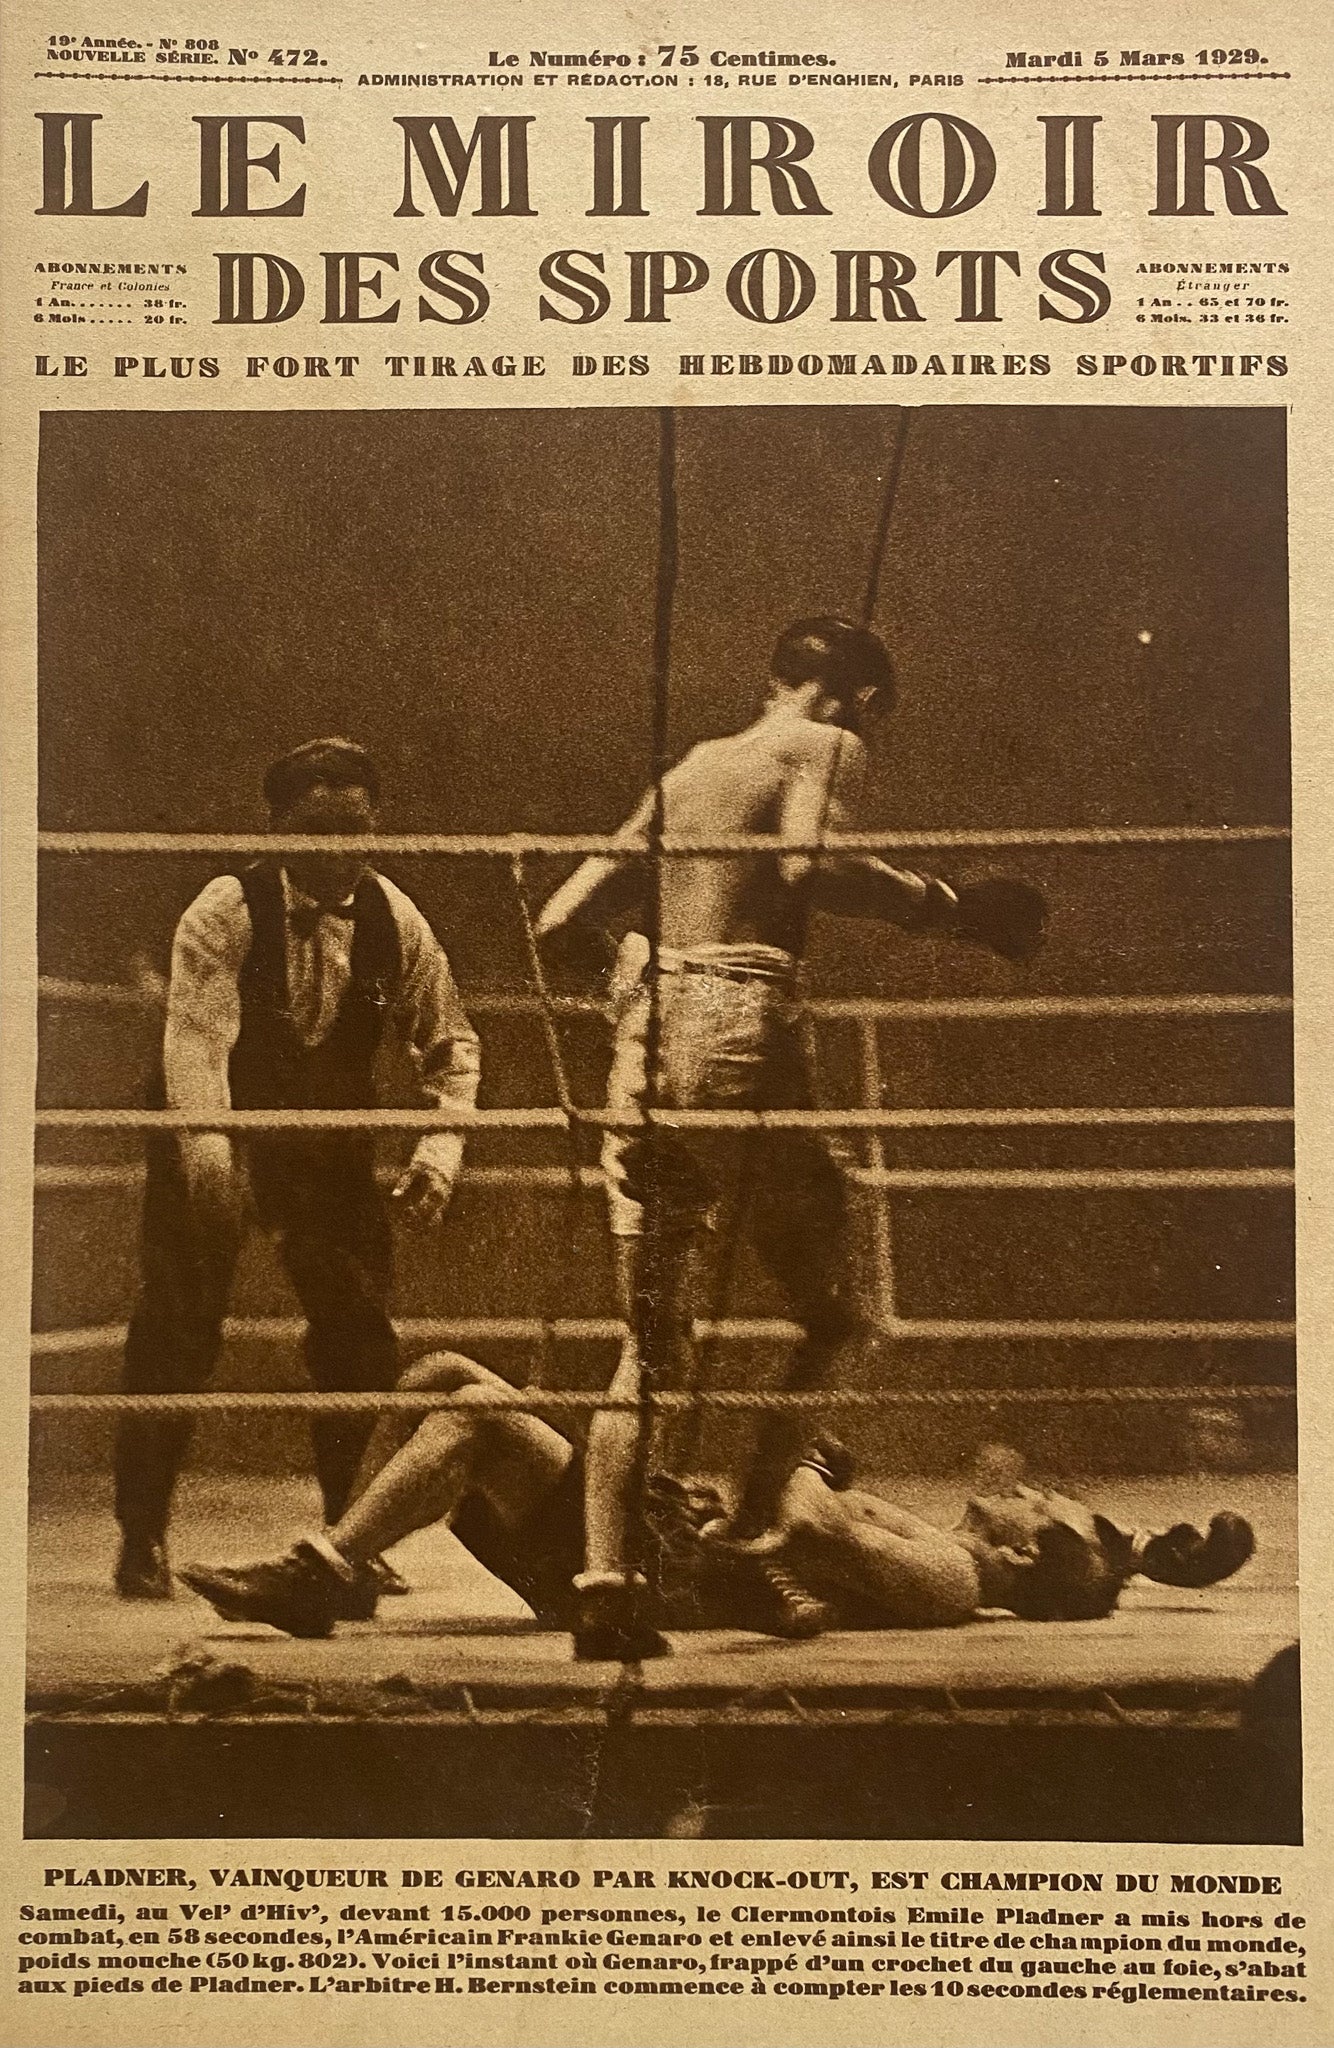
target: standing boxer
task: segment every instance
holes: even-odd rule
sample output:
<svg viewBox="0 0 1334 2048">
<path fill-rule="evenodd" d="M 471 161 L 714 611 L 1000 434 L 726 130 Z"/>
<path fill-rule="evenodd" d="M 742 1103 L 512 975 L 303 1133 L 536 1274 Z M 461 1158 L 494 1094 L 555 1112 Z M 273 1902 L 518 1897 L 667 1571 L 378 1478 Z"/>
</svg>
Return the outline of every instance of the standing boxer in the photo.
<svg viewBox="0 0 1334 2048">
<path fill-rule="evenodd" d="M 1044 910 L 1039 894 L 1022 883 L 993 879 L 959 891 L 864 853 L 816 851 L 827 835 L 852 827 L 867 765 L 861 731 L 894 701 L 894 678 L 886 648 L 872 631 L 836 617 L 797 620 L 780 635 L 771 660 L 768 699 L 750 727 L 694 747 L 620 829 L 626 851 L 586 860 L 544 906 L 536 930 L 546 944 L 629 909 L 642 931 L 656 923 L 657 946 L 642 944 L 644 974 L 620 1010 L 608 1097 L 615 1110 L 783 1109 L 809 1106 L 795 1020 L 796 979 L 812 910 L 887 921 L 913 932 L 947 934 L 1022 960 L 1041 942 Z M 703 1129 L 660 1124 L 611 1139 L 604 1156 L 631 1330 L 613 1391 L 634 1399 L 641 1382 L 660 1387 L 689 1319 L 681 1299 L 687 1254 L 703 1221 L 746 1200 L 760 1258 L 784 1291 L 803 1333 L 788 1374 L 789 1389 L 817 1389 L 857 1324 L 851 1296 L 843 1177 L 824 1143 L 811 1132 Z M 667 1644 L 643 1616 L 627 1521 L 634 1474 L 644 1458 L 636 1413 L 604 1410 L 594 1417 L 588 1444 L 588 1553 L 575 1653 L 592 1657 L 661 1655 Z M 773 1415 L 764 1428 L 743 1514 L 754 1527 L 768 1525 L 801 1441 L 800 1429 Z M 672 838 L 706 843 L 741 834 L 774 834 L 791 843 L 792 852 L 660 857 L 645 863 L 655 822 Z"/>
<path fill-rule="evenodd" d="M 174 938 L 162 1062 L 152 1090 L 153 1105 L 198 1112 L 226 1109 L 368 1109 L 375 1106 L 374 1059 L 389 1019 L 417 1057 L 423 1102 L 465 1110 L 476 1103 L 479 1043 L 460 1001 L 445 955 L 417 906 L 357 853 L 330 849 L 259 862 L 209 883 L 184 913 Z M 142 1280 L 126 1343 L 124 1386 L 131 1393 L 198 1389 L 214 1369 L 244 1223 L 243 1162 L 260 1224 L 271 1233 L 306 1318 L 305 1362 L 320 1390 L 371 1390 L 392 1387 L 398 1374 L 397 1340 L 387 1310 L 391 1273 L 390 1215 L 376 1179 L 372 1132 L 273 1132 L 237 1141 L 221 1130 L 151 1133 L 141 1243 Z M 114 1584 L 125 1599 L 168 1599 L 172 1591 L 164 1544 L 172 1488 L 191 1433 L 187 1417 L 125 1416 L 115 1446 L 115 1501 L 122 1537 Z M 308 741 L 272 764 L 262 782 L 273 831 L 287 835 L 369 836 L 375 832 L 378 774 L 366 750 L 343 738 Z M 462 1161 L 461 1132 L 423 1136 L 395 1192 L 407 1215 L 431 1224 L 443 1217 Z M 313 1449 L 327 1520 L 335 1522 L 345 1506 L 371 1424 L 323 1415 L 312 1421 Z"/>
</svg>

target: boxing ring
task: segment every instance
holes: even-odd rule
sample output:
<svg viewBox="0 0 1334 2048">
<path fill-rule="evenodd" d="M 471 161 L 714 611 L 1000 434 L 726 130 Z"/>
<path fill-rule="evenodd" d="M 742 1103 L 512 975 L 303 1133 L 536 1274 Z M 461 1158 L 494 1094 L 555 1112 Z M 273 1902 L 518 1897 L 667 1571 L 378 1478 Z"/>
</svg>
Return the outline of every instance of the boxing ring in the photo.
<svg viewBox="0 0 1334 2048">
<path fill-rule="evenodd" d="M 1295 1539 L 1290 1484 L 1277 1477 L 1192 1483 L 1201 1519 L 1222 1494 L 1257 1521 L 1261 1554 L 1235 1583 L 1192 1595 L 1135 1587 L 1110 1623 L 980 1623 L 963 1630 L 831 1637 L 803 1646 L 736 1634 L 678 1638 L 671 1661 L 623 1670 L 571 1664 L 565 1639 L 540 1636 L 474 1588 L 474 1612 L 460 1619 L 458 1546 L 425 1564 L 433 1581 L 413 1604 L 382 1603 L 380 1621 L 313 1646 L 221 1624 L 199 1602 L 128 1613 L 104 1584 L 111 1532 L 83 1577 L 56 1569 L 34 1586 L 30 1612 L 30 1774 L 40 1787 L 36 1824 L 96 1833 L 130 1833 L 147 1795 L 164 1832 L 190 1832 L 182 1786 L 226 1783 L 230 1833 L 306 1833 L 338 1784 L 379 1788 L 321 1824 L 334 1832 L 392 1833 L 1030 1835 L 1244 1839 L 1293 1824 L 1294 1809 L 1239 1798 L 1239 1754 L 1295 1726 L 1293 1697 L 1255 1734 L 1252 1681 L 1296 1636 Z M 643 1405 L 673 1413 L 804 1408 L 855 1425 L 865 1413 L 975 1416 L 981 1434 L 1022 1434 L 1025 1413 L 1065 1408 L 1178 1416 L 1290 1412 L 1295 1325 L 1281 1318 L 949 1318 L 906 1315 L 899 1306 L 892 1224 L 896 1199 L 942 1191 L 982 1196 L 1032 1189 L 1082 1198 L 1188 1190 L 1287 1195 L 1294 1180 L 1289 1165 L 890 1167 L 883 1151 L 889 1133 L 1290 1131 L 1291 1110 L 1263 1104 L 1138 1107 L 884 1108 L 880 1032 L 903 1016 L 1285 1017 L 1281 996 L 1189 995 L 810 1000 L 808 1030 L 852 1024 L 861 1051 L 861 1106 L 778 1112 L 645 1112 L 723 1127 L 810 1127 L 838 1133 L 861 1155 L 847 1170 L 870 1214 L 870 1332 L 891 1372 L 896 1349 L 1054 1347 L 1079 1368 L 1046 1384 L 878 1384 L 803 1395 L 717 1384 L 646 1394 Z M 155 1128 L 537 1131 L 564 1139 L 623 1120 L 567 1100 L 564 1105 L 473 1111 L 249 1112 L 41 1109 L 38 1133 L 136 1133 Z M 557 1386 L 561 1356 L 620 1338 L 614 1317 L 404 1317 L 405 1347 L 519 1348 L 527 1360 L 522 1403 L 558 1423 L 610 1404 L 605 1394 Z M 449 1397 L 235 1389 L 166 1396 L 44 1390 L 32 1397 L 38 1423 L 139 1411 L 268 1416 L 398 1406 L 419 1414 Z M 597 1204 L 602 1175 L 570 1154 L 570 1164 L 465 1166 L 463 1184 Z M 44 851 L 67 857 L 275 851 L 266 838 L 46 835 Z M 603 840 L 462 840 L 377 839 L 366 852 L 523 859 L 604 849 Z M 212 1519 L 245 1554 L 282 1539 L 270 1480 L 235 1487 Z M 1100 1383 L 1098 1357 L 1163 1345 L 1215 1368 L 1157 1382 Z M 74 1188 L 134 1199 L 141 1175 L 133 1165 L 41 1163 L 37 1199 Z M 32 1343 L 39 1370 L 118 1349 L 121 1326 L 39 1330 Z M 695 1331 L 717 1351 L 788 1346 L 796 1327 L 775 1318 L 726 1316 Z M 1180 1480 L 1098 1492 L 1149 1523 L 1184 1513 Z M 559 1021 L 588 1003 L 513 992 L 469 1005 L 484 1027 L 489 1010 Z M 46 982 L 46 1003 L 153 1007 L 152 993 Z M 236 1318 L 227 1325 L 231 1341 L 291 1344 L 302 1327 L 294 1318 Z M 1273 1359 L 1271 1377 L 1229 1378 L 1216 1362 L 1236 1350 Z M 252 1795 L 255 1784 L 287 1786 L 294 1807 L 270 1825 Z M 1058 842 L 1116 847 L 1122 835 L 1061 832 Z M 968 835 L 968 847 L 1032 843 L 1023 835 Z M 854 843 L 902 851 L 903 840 L 858 834 Z M 1216 836 L 1194 827 L 1165 843 Z M 849 1812 L 846 1786 L 865 1788 Z"/>
<path fill-rule="evenodd" d="M 200 1602 L 127 1611 L 108 1586 L 109 1517 L 67 1502 L 35 1538 L 29 1648 L 29 1830 L 39 1834 L 166 1834 L 696 1835 L 1291 1840 L 1301 1833 L 1296 1672 L 1284 1653 L 1296 1636 L 1295 1499 L 1289 1475 L 1265 1471 L 1102 1484 L 1096 1503 L 1150 1524 L 1227 1502 L 1256 1521 L 1259 1554 L 1234 1582 L 1194 1594 L 1138 1585 L 1110 1620 L 1086 1625 L 981 1621 L 959 1630 L 830 1636 L 799 1646 L 737 1632 L 680 1637 L 659 1666 L 574 1665 L 565 1639 L 537 1634 L 507 1596 L 470 1584 L 451 1538 L 414 1552 L 415 1598 L 315 1645 L 219 1623 Z M 734 1384 L 723 1359 L 790 1346 L 796 1326 L 773 1316 L 709 1315 L 695 1329 L 712 1362 L 700 1385 L 622 1403 L 568 1383 L 567 1361 L 606 1353 L 622 1324 L 536 1300 L 528 1313 L 400 1318 L 406 1351 L 449 1346 L 502 1357 L 524 1405 L 558 1423 L 609 1406 L 639 1406 L 685 1419 L 796 1409 L 840 1419 L 900 1417 L 924 1432 L 949 1417 L 993 1438 L 1054 1414 L 1149 1416 L 1202 1465 L 1247 1463 L 1237 1445 L 1268 1435 L 1288 1462 L 1294 1438 L 1296 1322 L 1265 1315 L 932 1315 L 906 1311 L 895 1215 L 903 1200 L 1203 1196 L 1292 1201 L 1291 1106 L 1264 1102 L 918 1106 L 890 1101 L 885 1035 L 919 1023 L 1007 1028 L 1095 1021 L 1129 1037 L 1142 1020 L 1290 1027 L 1291 999 L 1266 991 L 805 997 L 802 1013 L 819 1108 L 779 1111 L 645 1110 L 630 1120 L 576 1099 L 561 1034 L 597 1015 L 597 1003 L 552 992 L 532 939 L 528 886 L 540 864 L 626 850 L 624 840 L 584 834 L 393 834 L 336 843 L 378 860 L 483 861 L 509 874 L 531 969 L 529 988 L 463 995 L 475 1023 L 520 1017 L 541 1029 L 553 1102 L 473 1110 L 183 1111 L 57 1106 L 37 1110 L 36 1202 L 71 1193 L 133 1203 L 143 1173 L 124 1159 L 51 1156 L 66 1137 L 116 1142 L 155 1130 L 420 1132 L 455 1128 L 502 1146 L 533 1139 L 559 1148 L 555 1160 L 468 1163 L 463 1188 L 544 1193 L 581 1211 L 601 1199 L 590 1143 L 609 1127 L 809 1128 L 838 1137 L 865 1229 L 862 1279 L 875 1382 L 808 1393 Z M 117 1353 L 124 1327 L 102 1322 L 35 1331 L 34 1429 L 100 1424 L 128 1411 L 252 1417 L 446 1405 L 445 1394 L 318 1394 L 268 1386 L 134 1396 L 65 1382 Z M 1077 853 L 1095 861 L 1283 844 L 1284 826 L 1190 825 L 824 834 L 808 849 L 964 859 Z M 666 835 L 661 814 L 675 553 L 672 435 L 663 422 L 654 654 L 653 824 L 633 856 L 653 879 L 672 858 L 802 851 L 769 835 L 685 844 Z M 328 841 L 237 833 L 40 832 L 44 861 L 236 860 L 317 850 Z M 205 1517 L 243 1555 L 292 1533 L 290 1485 L 209 1480 Z M 161 990 L 42 977 L 37 994 L 46 1011 L 155 1015 Z M 901 432 L 890 459 L 861 615 L 873 616 L 903 453 Z M 237 1316 L 227 1322 L 228 1345 L 290 1346 L 304 1326 L 289 1316 Z M 818 1083 L 825 1041 L 852 1043 L 857 1101 L 831 1104 Z M 966 1148 L 962 1163 L 895 1163 L 890 1145 L 901 1138 Z M 996 1136 L 1040 1150 L 1035 1163 L 990 1164 L 983 1146 Z M 1241 1158 L 1181 1158 L 1199 1140 L 1249 1146 Z M 1091 1145 L 1129 1140 L 1132 1162 L 1087 1156 Z M 1070 1139 L 1081 1147 L 1074 1164 L 1040 1155 Z M 1147 1376 L 1124 1370 L 1138 1354 L 1156 1362 Z"/>
</svg>

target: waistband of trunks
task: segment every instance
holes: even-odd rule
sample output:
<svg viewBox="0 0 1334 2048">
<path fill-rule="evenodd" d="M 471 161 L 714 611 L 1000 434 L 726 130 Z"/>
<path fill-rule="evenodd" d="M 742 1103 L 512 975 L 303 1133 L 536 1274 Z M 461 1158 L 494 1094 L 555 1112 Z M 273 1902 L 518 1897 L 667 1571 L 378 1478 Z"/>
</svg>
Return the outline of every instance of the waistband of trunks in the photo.
<svg viewBox="0 0 1334 2048">
<path fill-rule="evenodd" d="M 790 992 L 795 985 L 799 965 L 794 956 L 783 949 L 759 943 L 732 942 L 704 944 L 684 949 L 659 947 L 657 958 L 658 972 L 665 975 L 673 974 L 707 976 L 741 982 L 767 981 Z"/>
</svg>

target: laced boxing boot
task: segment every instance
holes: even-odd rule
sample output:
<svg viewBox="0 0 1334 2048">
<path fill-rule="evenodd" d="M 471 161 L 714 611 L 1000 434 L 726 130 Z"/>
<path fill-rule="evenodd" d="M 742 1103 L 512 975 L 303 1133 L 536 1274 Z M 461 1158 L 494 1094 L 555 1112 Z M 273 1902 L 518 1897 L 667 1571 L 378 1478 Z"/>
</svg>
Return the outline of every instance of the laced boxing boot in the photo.
<svg viewBox="0 0 1334 2048">
<path fill-rule="evenodd" d="M 786 1564 L 768 1560 L 759 1567 L 759 1575 L 765 1585 L 773 1611 L 767 1625 L 769 1631 L 790 1640 L 808 1640 L 839 1624 L 837 1608 L 815 1595 Z M 852 1455 L 839 1439 L 825 1432 L 811 1442 L 799 1464 L 815 1472 L 832 1491 L 846 1490 L 854 1476 L 855 1464 Z"/>
<path fill-rule="evenodd" d="M 133 1536 L 127 1533 L 123 1535 L 114 1575 L 115 1590 L 121 1599 L 144 1601 L 164 1601 L 173 1598 L 172 1577 L 164 1544 L 159 1540 Z"/>
<path fill-rule="evenodd" d="M 813 1594 L 785 1565 L 772 1561 L 764 1561 L 759 1568 L 759 1575 L 768 1593 L 773 1611 L 765 1630 L 789 1640 L 808 1640 L 837 1625 L 837 1613 L 833 1607 Z"/>
<path fill-rule="evenodd" d="M 328 1636 L 338 1620 L 363 1620 L 373 1618 L 378 1593 L 373 1577 L 366 1568 L 344 1560 L 324 1538 L 299 1541 L 285 1556 L 234 1568 L 191 1565 L 180 1569 L 181 1580 L 210 1603 L 224 1620 L 262 1621 L 291 1635 L 310 1639 Z"/>
<path fill-rule="evenodd" d="M 637 1662 L 671 1654 L 671 1645 L 648 1617 L 646 1583 L 641 1574 L 582 1572 L 573 1582 L 578 1604 L 573 1636 L 574 1654 L 579 1661 Z"/>
<path fill-rule="evenodd" d="M 761 1597 L 755 1624 L 767 1634 L 781 1636 L 790 1642 L 806 1642 L 838 1625 L 838 1610 L 804 1583 L 791 1566 L 774 1559 L 748 1559 L 739 1571 L 752 1573 L 752 1584 Z M 804 1451 L 798 1464 L 817 1474 L 832 1493 L 842 1493 L 852 1482 L 852 1455 L 836 1436 L 819 1436 Z"/>
</svg>

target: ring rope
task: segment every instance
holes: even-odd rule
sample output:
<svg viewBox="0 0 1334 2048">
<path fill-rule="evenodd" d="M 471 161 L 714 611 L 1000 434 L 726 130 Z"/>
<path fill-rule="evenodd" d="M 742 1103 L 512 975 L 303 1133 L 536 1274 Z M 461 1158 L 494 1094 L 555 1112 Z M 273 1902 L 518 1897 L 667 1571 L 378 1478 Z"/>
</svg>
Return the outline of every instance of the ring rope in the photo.
<svg viewBox="0 0 1334 2048">
<path fill-rule="evenodd" d="M 879 1127 L 888 1130 L 1024 1130 L 1028 1128 L 1083 1130 L 1090 1128 L 1207 1128 L 1253 1124 L 1292 1124 L 1293 1111 L 1257 1103 L 1219 1108 L 1153 1108 L 1149 1110 L 881 1110 Z M 140 1165 L 62 1165 L 45 1161 L 34 1168 L 36 1188 L 140 1188 L 146 1170 Z M 507 1186 L 553 1188 L 568 1178 L 568 1169 L 551 1165 L 465 1165 L 458 1179 L 477 1188 L 503 1188 Z M 577 1176 L 583 1188 L 601 1188 L 601 1167 L 580 1165 Z M 868 1167 L 847 1167 L 852 1179 L 866 1172 Z"/>
<path fill-rule="evenodd" d="M 621 1113 L 598 1108 L 564 1110 L 557 1108 L 338 1110 L 161 1110 L 118 1108 L 49 1108 L 36 1111 L 35 1124 L 40 1130 L 174 1130 L 347 1132 L 361 1130 L 565 1130 L 578 1123 L 615 1131 L 635 1131 L 647 1125 L 669 1129 L 865 1131 L 922 1128 L 1090 1127 L 1102 1124 L 1249 1122 L 1270 1120 L 1253 1112 L 1220 1120 L 1200 1111 L 1178 1118 L 1165 1111 L 1124 1117 L 1104 1112 L 982 1111 L 938 1112 L 884 1109 L 808 1110 L 648 1110 Z M 1171 1186 L 1181 1174 L 1223 1176 L 1216 1184 L 1248 1185 L 1292 1185 L 1290 1168 L 1262 1166 L 1210 1168 L 1019 1168 L 1002 1170 L 1016 1183 L 1034 1173 L 1111 1175 L 1115 1181 L 1129 1174 Z M 922 1185 L 931 1185 L 952 1168 L 904 1168 L 892 1172 L 926 1176 Z"/>
<path fill-rule="evenodd" d="M 1181 1188 L 1288 1188 L 1294 1184 L 1291 1170 L 1274 1168 L 1068 1169 L 892 1169 L 876 1164 L 843 1168 L 845 1178 L 855 1185 L 874 1189 L 978 1191 L 1025 1187 L 1067 1190 Z M 606 1183 L 603 1171 L 598 1167 L 505 1166 L 463 1169 L 458 1178 L 462 1185 L 501 1187 L 514 1186 L 600 1192 Z M 93 1191 L 104 1188 L 132 1191 L 145 1185 L 146 1169 L 135 1166 L 38 1165 L 33 1176 L 36 1189 L 51 1192 Z M 399 1176 L 387 1170 L 376 1177 L 391 1186 Z"/>
<path fill-rule="evenodd" d="M 880 584 L 901 477 L 908 445 L 911 414 L 907 407 L 899 406 L 895 435 L 879 504 L 866 580 L 858 613 L 860 623 L 869 629 L 873 624 L 878 600 Z"/>
<path fill-rule="evenodd" d="M 1291 841 L 1291 827 L 1263 824 L 1229 826 L 1225 824 L 1127 827 L 1017 828 L 942 830 L 877 830 L 832 834 L 807 845 L 776 834 L 742 834 L 695 840 L 666 835 L 635 841 L 604 834 L 384 834 L 353 836 L 188 832 L 38 831 L 37 852 L 64 855 L 282 856 L 325 851 L 394 857 L 450 856 L 498 858 L 603 855 L 654 861 L 661 856 L 683 858 L 729 858 L 749 853 L 817 854 L 830 851 L 977 850 L 1032 847 L 1102 849 L 1157 846 L 1247 844 Z"/>
<path fill-rule="evenodd" d="M 666 837 L 665 781 L 669 766 L 672 629 L 679 564 L 679 509 L 676 485 L 676 420 L 672 407 L 658 410 L 657 466 L 657 529 L 649 686 L 651 799 L 646 844 L 649 854 L 642 912 L 648 947 L 647 978 L 648 1001 L 644 1037 L 644 1109 L 652 1115 L 660 1101 L 664 984 L 660 970 L 663 916 L 663 856 Z M 646 1419 L 661 1388 L 661 1361 L 640 1345 L 639 1312 L 645 1302 L 663 1298 L 665 1278 L 662 1239 L 649 1221 L 641 1235 L 626 1278 L 631 1296 L 632 1319 L 618 1365 L 636 1373 L 636 1412 Z M 650 1430 L 641 1424 L 634 1434 L 620 1517 L 624 1564 L 642 1569 L 649 1562 L 641 1552 L 645 1532 L 644 1505 L 650 1455 Z"/>
<path fill-rule="evenodd" d="M 1187 992 L 1178 994 L 1083 995 L 983 998 L 816 998 L 810 1005 L 813 1013 L 826 1019 L 871 1017 L 882 1022 L 927 1019 L 1104 1018 L 1292 1014 L 1293 1000 L 1290 996 L 1264 993 L 1228 994 Z"/>
<path fill-rule="evenodd" d="M 1288 1345 L 1296 1340 L 1296 1324 L 1293 1320 L 1085 1319 L 948 1319 L 900 1318 L 874 1328 L 875 1339 L 909 1343 L 1123 1343 L 1256 1343 Z M 541 1343 L 549 1328 L 556 1340 L 575 1342 L 620 1342 L 626 1326 L 617 1318 L 558 1318 L 545 1325 L 538 1317 L 492 1318 L 397 1318 L 396 1331 L 404 1342 L 458 1346 L 479 1342 Z M 125 1323 L 51 1330 L 32 1333 L 30 1354 L 36 1358 L 116 1350 L 125 1343 Z M 789 1344 L 802 1334 L 797 1325 L 781 1318 L 734 1318 L 725 1319 L 716 1332 L 730 1342 Z M 294 1317 L 229 1318 L 223 1327 L 229 1340 L 298 1341 L 306 1325 Z M 695 1339 L 715 1334 L 712 1328 L 695 1323 Z"/>
<path fill-rule="evenodd" d="M 1291 1168 L 1267 1167 L 1206 1168 L 890 1168 L 874 1166 L 849 1170 L 848 1178 L 863 1186 L 884 1190 L 961 1192 L 1019 1190 L 1086 1192 L 1139 1192 L 1163 1189 L 1218 1190 L 1281 1190 L 1294 1188 L 1296 1178 Z"/>
<path fill-rule="evenodd" d="M 688 1392 L 658 1391 L 627 1400 L 593 1392 L 531 1388 L 490 1394 L 479 1388 L 467 1406 L 470 1414 L 486 1409 L 539 1413 L 608 1411 L 637 1413 L 646 1408 L 680 1413 L 701 1406 L 725 1410 L 867 1410 L 902 1407 L 955 1407 L 981 1405 L 1175 1405 L 1228 1400 L 1293 1400 L 1296 1389 L 1272 1384 L 1225 1386 L 1205 1384 L 1185 1387 L 1106 1387 L 829 1390 L 818 1392 L 772 1393 L 702 1388 Z M 201 1412 L 248 1412 L 343 1413 L 399 1411 L 421 1414 L 456 1405 L 452 1394 L 425 1391 L 348 1393 L 217 1391 L 168 1394 L 76 1393 L 33 1395 L 31 1412 L 190 1414 Z"/>
<path fill-rule="evenodd" d="M 1268 994 L 1188 993 L 1157 995 L 1109 995 L 958 998 L 806 997 L 798 1005 L 803 1013 L 816 1020 L 903 1021 L 933 1019 L 1015 1019 L 1253 1015 L 1288 1015 L 1294 1007 L 1291 996 Z M 162 1009 L 165 993 L 128 984 L 87 982 L 40 975 L 36 989 L 41 999 L 57 1002 Z M 468 996 L 467 1007 L 471 1016 L 539 1014 L 539 999 L 528 993 L 490 991 Z M 605 1006 L 592 997 L 552 995 L 551 1008 L 561 1014 L 605 1014 Z"/>
<path fill-rule="evenodd" d="M 569 1083 L 549 988 L 538 944 L 527 892 L 523 857 L 516 854 L 510 864 L 529 966 L 533 979 L 547 1053 L 550 1061 L 558 1104 L 572 1119 L 577 1113 Z"/>
<path fill-rule="evenodd" d="M 567 1116 L 567 1160 L 561 1183 L 567 1199 L 576 1203 L 584 1188 L 578 1150 L 578 1124 L 555 1013 L 537 939 L 527 889 L 523 856 L 516 854 L 510 865 L 530 971 L 533 977 L 542 1024 L 545 1047 L 550 1062 L 557 1101 Z M 555 1363 L 555 1340 L 551 1317 L 543 1316 L 542 1361 Z"/>
<path fill-rule="evenodd" d="M 38 1164 L 34 1171 L 34 1185 L 37 1190 L 67 1192 L 112 1188 L 131 1192 L 144 1187 L 147 1169 L 140 1165 L 84 1165 Z M 539 1187 L 565 1190 L 571 1182 L 572 1168 L 555 1166 L 517 1165 L 488 1167 L 464 1167 L 457 1178 L 461 1185 Z M 600 1191 L 605 1184 L 601 1168 L 582 1165 L 573 1171 L 578 1189 Z M 393 1169 L 378 1170 L 377 1179 L 382 1185 L 393 1186 L 401 1176 Z"/>
<path fill-rule="evenodd" d="M 872 1205 L 870 1250 L 873 1291 L 879 1319 L 890 1322 L 895 1317 L 897 1302 L 894 1226 L 889 1202 L 882 1201 Z M 865 1105 L 879 1109 L 884 1107 L 884 1080 L 880 1049 L 880 1034 L 873 1020 L 862 1019 L 859 1024 L 858 1037 L 863 1099 Z M 866 1164 L 872 1173 L 884 1171 L 888 1163 L 883 1131 L 866 1134 Z"/>
</svg>

